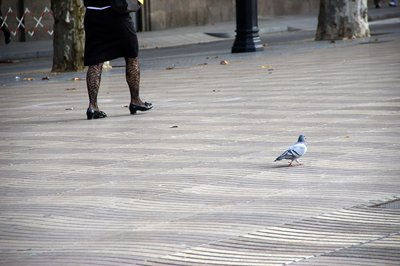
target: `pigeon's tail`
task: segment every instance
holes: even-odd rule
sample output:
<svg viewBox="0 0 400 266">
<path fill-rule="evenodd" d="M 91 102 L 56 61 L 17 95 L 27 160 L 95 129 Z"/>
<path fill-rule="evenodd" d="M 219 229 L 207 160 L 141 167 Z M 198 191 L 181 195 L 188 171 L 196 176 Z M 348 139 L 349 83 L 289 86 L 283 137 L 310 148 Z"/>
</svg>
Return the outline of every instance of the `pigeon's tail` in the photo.
<svg viewBox="0 0 400 266">
<path fill-rule="evenodd" d="M 287 151 L 286 151 L 278 157 L 276 158 L 274 162 L 283 160 L 284 159 L 285 159 L 286 154 L 287 156 Z"/>
</svg>

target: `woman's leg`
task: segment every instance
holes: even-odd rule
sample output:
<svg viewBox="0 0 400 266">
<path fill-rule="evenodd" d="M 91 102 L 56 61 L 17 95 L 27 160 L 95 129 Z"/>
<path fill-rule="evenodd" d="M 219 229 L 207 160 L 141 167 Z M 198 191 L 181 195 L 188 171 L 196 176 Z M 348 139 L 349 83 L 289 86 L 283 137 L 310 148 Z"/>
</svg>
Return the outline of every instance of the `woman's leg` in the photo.
<svg viewBox="0 0 400 266">
<path fill-rule="evenodd" d="M 140 78 L 140 72 L 139 61 L 137 57 L 135 58 L 125 58 L 126 64 L 126 80 L 128 84 L 130 90 L 131 100 L 130 104 L 142 105 L 143 103 L 139 96 Z"/>
<path fill-rule="evenodd" d="M 103 63 L 100 63 L 100 64 L 89 66 L 87 73 L 86 81 L 87 83 L 87 87 L 89 99 L 89 109 L 99 110 L 98 109 L 97 100 L 97 96 L 99 91 L 101 79 L 102 69 Z"/>
<path fill-rule="evenodd" d="M 134 114 L 138 111 L 147 111 L 149 110 L 153 107 L 151 103 L 145 102 L 142 101 L 139 96 L 140 78 L 140 74 L 139 61 L 137 57 L 135 58 L 125 58 L 126 62 L 126 80 L 128 84 L 130 91 L 131 97 L 131 101 L 129 106 L 130 114 Z"/>
<path fill-rule="evenodd" d="M 89 107 L 87 110 L 87 120 L 103 118 L 107 117 L 106 113 L 103 112 L 99 110 L 97 103 L 97 97 L 100 85 L 102 69 L 103 63 L 100 63 L 100 64 L 89 66 L 86 79 L 89 99 Z"/>
</svg>

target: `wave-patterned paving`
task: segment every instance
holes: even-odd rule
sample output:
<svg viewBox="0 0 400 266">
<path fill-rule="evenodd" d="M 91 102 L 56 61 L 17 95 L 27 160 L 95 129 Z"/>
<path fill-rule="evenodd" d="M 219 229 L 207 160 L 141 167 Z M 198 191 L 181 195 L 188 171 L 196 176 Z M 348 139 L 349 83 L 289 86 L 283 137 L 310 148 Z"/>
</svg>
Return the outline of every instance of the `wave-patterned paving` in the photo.
<svg viewBox="0 0 400 266">
<path fill-rule="evenodd" d="M 285 54 L 271 52 L 241 57 L 227 65 L 213 64 L 168 70 L 148 70 L 142 72 L 142 97 L 156 104 L 153 110 L 132 117 L 124 106 L 129 95 L 122 68 L 117 68 L 103 75 L 99 99 L 109 118 L 97 121 L 85 121 L 87 98 L 85 83 L 54 77 L 47 81 L 22 82 L 0 88 L 0 265 L 22 266 L 78 265 L 316 265 L 399 265 L 399 245 L 400 218 L 398 210 L 373 206 L 379 203 L 399 198 L 400 172 L 397 155 L 400 145 L 400 75 L 400 42 L 395 39 L 377 44 L 357 45 L 357 41 L 340 44 L 325 44 L 325 49 L 312 42 L 302 44 L 303 51 L 294 43 Z M 272 161 L 303 132 L 309 140 L 309 151 L 304 158 L 304 165 L 293 167 Z M 266 71 L 265 65 L 271 65 L 274 71 Z"/>
<path fill-rule="evenodd" d="M 277 265 L 281 264 L 288 265 L 337 265 L 398 265 L 400 261 L 400 211 L 389 210 L 363 206 L 340 210 L 336 212 L 313 217 L 276 227 L 267 228 L 225 240 L 216 242 L 168 255 L 159 260 L 150 260 L 140 265 Z"/>
</svg>

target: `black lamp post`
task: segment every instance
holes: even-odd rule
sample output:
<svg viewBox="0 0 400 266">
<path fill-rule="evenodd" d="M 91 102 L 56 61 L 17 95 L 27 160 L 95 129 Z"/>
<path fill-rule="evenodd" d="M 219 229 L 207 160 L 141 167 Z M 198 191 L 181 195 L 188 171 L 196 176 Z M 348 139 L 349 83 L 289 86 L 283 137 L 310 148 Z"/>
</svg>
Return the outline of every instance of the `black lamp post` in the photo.
<svg viewBox="0 0 400 266">
<path fill-rule="evenodd" d="M 232 53 L 252 52 L 259 51 L 263 50 L 263 46 L 260 39 L 259 34 L 258 22 L 257 11 L 257 0 L 236 0 L 236 19 L 237 25 L 236 34 L 236 38 L 232 48 Z"/>
</svg>

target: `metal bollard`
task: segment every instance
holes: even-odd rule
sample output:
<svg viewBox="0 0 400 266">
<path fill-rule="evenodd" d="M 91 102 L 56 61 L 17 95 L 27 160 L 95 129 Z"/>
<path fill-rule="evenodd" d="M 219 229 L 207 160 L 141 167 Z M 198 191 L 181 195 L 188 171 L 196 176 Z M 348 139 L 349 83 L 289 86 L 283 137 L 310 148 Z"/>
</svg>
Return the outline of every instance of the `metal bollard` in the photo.
<svg viewBox="0 0 400 266">
<path fill-rule="evenodd" d="M 236 0 L 236 24 L 237 22 L 236 37 L 232 49 L 232 53 L 253 52 L 257 51 L 261 51 L 264 49 L 259 36 L 258 19 L 257 4 L 257 0 Z"/>
</svg>

